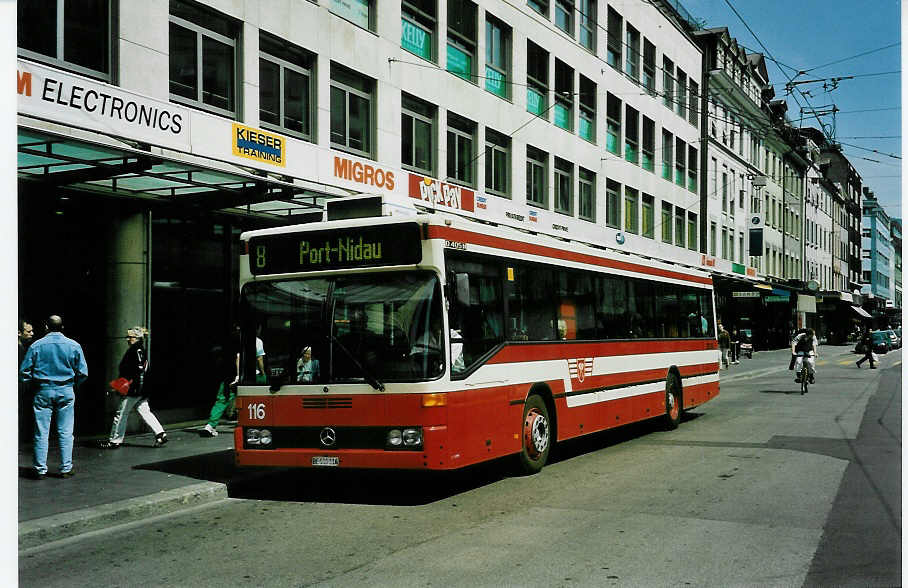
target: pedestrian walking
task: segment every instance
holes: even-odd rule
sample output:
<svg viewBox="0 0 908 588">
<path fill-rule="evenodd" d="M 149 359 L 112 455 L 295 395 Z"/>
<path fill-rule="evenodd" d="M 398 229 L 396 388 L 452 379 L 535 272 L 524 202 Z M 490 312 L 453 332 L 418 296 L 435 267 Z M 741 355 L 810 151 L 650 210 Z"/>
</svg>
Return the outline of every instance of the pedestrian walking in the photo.
<svg viewBox="0 0 908 588">
<path fill-rule="evenodd" d="M 148 389 L 147 385 L 148 363 L 145 341 L 149 331 L 145 327 L 137 326 L 126 330 L 128 347 L 119 365 L 118 376 L 130 381 L 128 392 L 121 400 L 120 405 L 113 421 L 109 438 L 99 445 L 105 449 L 119 449 L 125 438 L 128 418 L 133 408 L 155 435 L 154 447 L 159 447 L 167 443 L 168 439 L 163 427 L 151 410 L 148 401 Z"/>
<path fill-rule="evenodd" d="M 721 323 L 719 323 L 718 328 L 719 333 L 718 336 L 718 343 L 721 354 L 721 362 L 725 369 L 728 369 L 729 365 L 729 358 L 730 336 Z"/>
<path fill-rule="evenodd" d="M 862 363 L 868 359 L 870 364 L 870 369 L 876 369 L 873 348 L 872 336 L 869 329 L 865 329 L 860 341 L 864 355 L 860 360 L 856 361 L 857 368 L 860 368 Z"/>
<path fill-rule="evenodd" d="M 32 404 L 32 395 L 28 384 L 18 381 L 18 419 L 19 441 L 26 442 L 34 436 L 34 416 Z M 18 322 L 18 356 L 17 369 L 21 367 L 22 362 L 34 336 L 33 325 L 19 317 Z"/>
<path fill-rule="evenodd" d="M 211 409 L 208 421 L 199 434 L 204 437 L 214 437 L 218 436 L 217 426 L 224 412 L 235 403 L 236 393 L 240 373 L 239 368 L 241 345 L 241 333 L 239 325 L 234 325 L 232 332 L 223 344 L 215 347 L 212 351 L 215 373 L 219 383 L 219 387 L 215 401 Z M 262 344 L 260 357 L 264 358 L 264 345 Z M 259 352 L 258 337 L 257 340 L 256 351 L 257 357 Z M 264 370 L 263 360 L 261 369 Z"/>
<path fill-rule="evenodd" d="M 739 364 L 740 346 L 740 337 L 737 328 L 734 328 L 730 336 L 730 359 L 732 364 Z"/>
<path fill-rule="evenodd" d="M 63 478 L 74 476 L 72 463 L 75 389 L 88 377 L 88 370 L 82 347 L 75 341 L 63 335 L 63 319 L 57 315 L 50 315 L 45 326 L 47 334 L 29 347 L 20 365 L 19 376 L 21 381 L 30 385 L 34 393 L 32 404 L 35 419 L 32 478 L 45 479 L 48 469 L 46 464 L 52 418 L 56 420 L 60 457 L 59 475 Z"/>
</svg>

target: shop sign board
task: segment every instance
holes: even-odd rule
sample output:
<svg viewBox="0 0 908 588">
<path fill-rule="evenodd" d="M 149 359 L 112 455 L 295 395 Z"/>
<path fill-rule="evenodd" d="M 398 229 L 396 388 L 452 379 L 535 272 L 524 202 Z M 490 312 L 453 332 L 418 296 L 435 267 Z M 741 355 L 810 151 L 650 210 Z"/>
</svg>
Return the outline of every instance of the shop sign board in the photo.
<svg viewBox="0 0 908 588">
<path fill-rule="evenodd" d="M 765 301 L 769 303 L 779 302 L 788 303 L 789 301 L 789 296 L 771 295 L 765 297 Z"/>
<path fill-rule="evenodd" d="M 409 177 L 408 194 L 410 198 L 417 199 L 432 206 L 473 212 L 475 204 L 475 195 L 473 191 L 463 187 L 446 183 L 416 174 L 410 173 Z M 481 208 L 486 208 L 486 200 L 483 199 Z"/>
<path fill-rule="evenodd" d="M 190 110 L 169 102 L 161 101 L 81 76 L 32 62 L 19 60 L 17 64 L 17 107 L 19 113 L 59 123 L 165 147 L 190 150 Z"/>
<path fill-rule="evenodd" d="M 236 123 L 232 123 L 232 151 L 234 155 L 281 167 L 286 166 L 286 141 L 284 137 L 261 130 Z"/>
<path fill-rule="evenodd" d="M 760 298 L 760 292 L 749 291 L 733 291 L 732 294 L 733 298 Z"/>
</svg>

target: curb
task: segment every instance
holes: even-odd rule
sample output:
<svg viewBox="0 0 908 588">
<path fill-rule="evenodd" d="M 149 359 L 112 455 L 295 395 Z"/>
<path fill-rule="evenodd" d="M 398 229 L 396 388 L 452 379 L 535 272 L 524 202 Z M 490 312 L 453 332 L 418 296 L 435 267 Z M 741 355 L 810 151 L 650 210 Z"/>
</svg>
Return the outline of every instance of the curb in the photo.
<svg viewBox="0 0 908 588">
<path fill-rule="evenodd" d="M 158 493 L 78 510 L 19 523 L 18 532 L 18 546 L 20 551 L 55 541 L 110 527 L 180 510 L 190 507 L 226 498 L 228 495 L 226 483 L 204 482 L 177 489 L 162 491 Z"/>
</svg>

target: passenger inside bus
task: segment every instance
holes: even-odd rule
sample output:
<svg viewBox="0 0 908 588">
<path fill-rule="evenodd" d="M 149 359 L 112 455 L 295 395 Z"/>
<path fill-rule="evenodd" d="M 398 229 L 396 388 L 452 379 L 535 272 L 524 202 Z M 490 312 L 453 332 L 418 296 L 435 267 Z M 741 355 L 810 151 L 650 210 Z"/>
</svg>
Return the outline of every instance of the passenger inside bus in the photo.
<svg viewBox="0 0 908 588">
<path fill-rule="evenodd" d="M 318 359 L 312 359 L 312 351 L 311 346 L 306 345 L 303 349 L 296 365 L 296 383 L 312 383 L 318 381 L 320 374 L 320 367 Z"/>
</svg>

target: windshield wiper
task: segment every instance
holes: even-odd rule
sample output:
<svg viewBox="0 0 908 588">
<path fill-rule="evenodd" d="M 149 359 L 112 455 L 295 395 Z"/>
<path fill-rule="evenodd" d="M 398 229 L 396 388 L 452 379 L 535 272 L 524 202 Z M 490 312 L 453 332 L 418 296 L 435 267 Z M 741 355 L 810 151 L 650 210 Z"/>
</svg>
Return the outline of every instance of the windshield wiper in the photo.
<svg viewBox="0 0 908 588">
<path fill-rule="evenodd" d="M 332 342 L 346 354 L 357 368 L 361 371 L 367 383 L 380 392 L 385 392 L 385 385 L 377 379 L 366 367 L 362 365 L 352 352 L 347 349 L 333 333 L 328 335 Z"/>
</svg>

